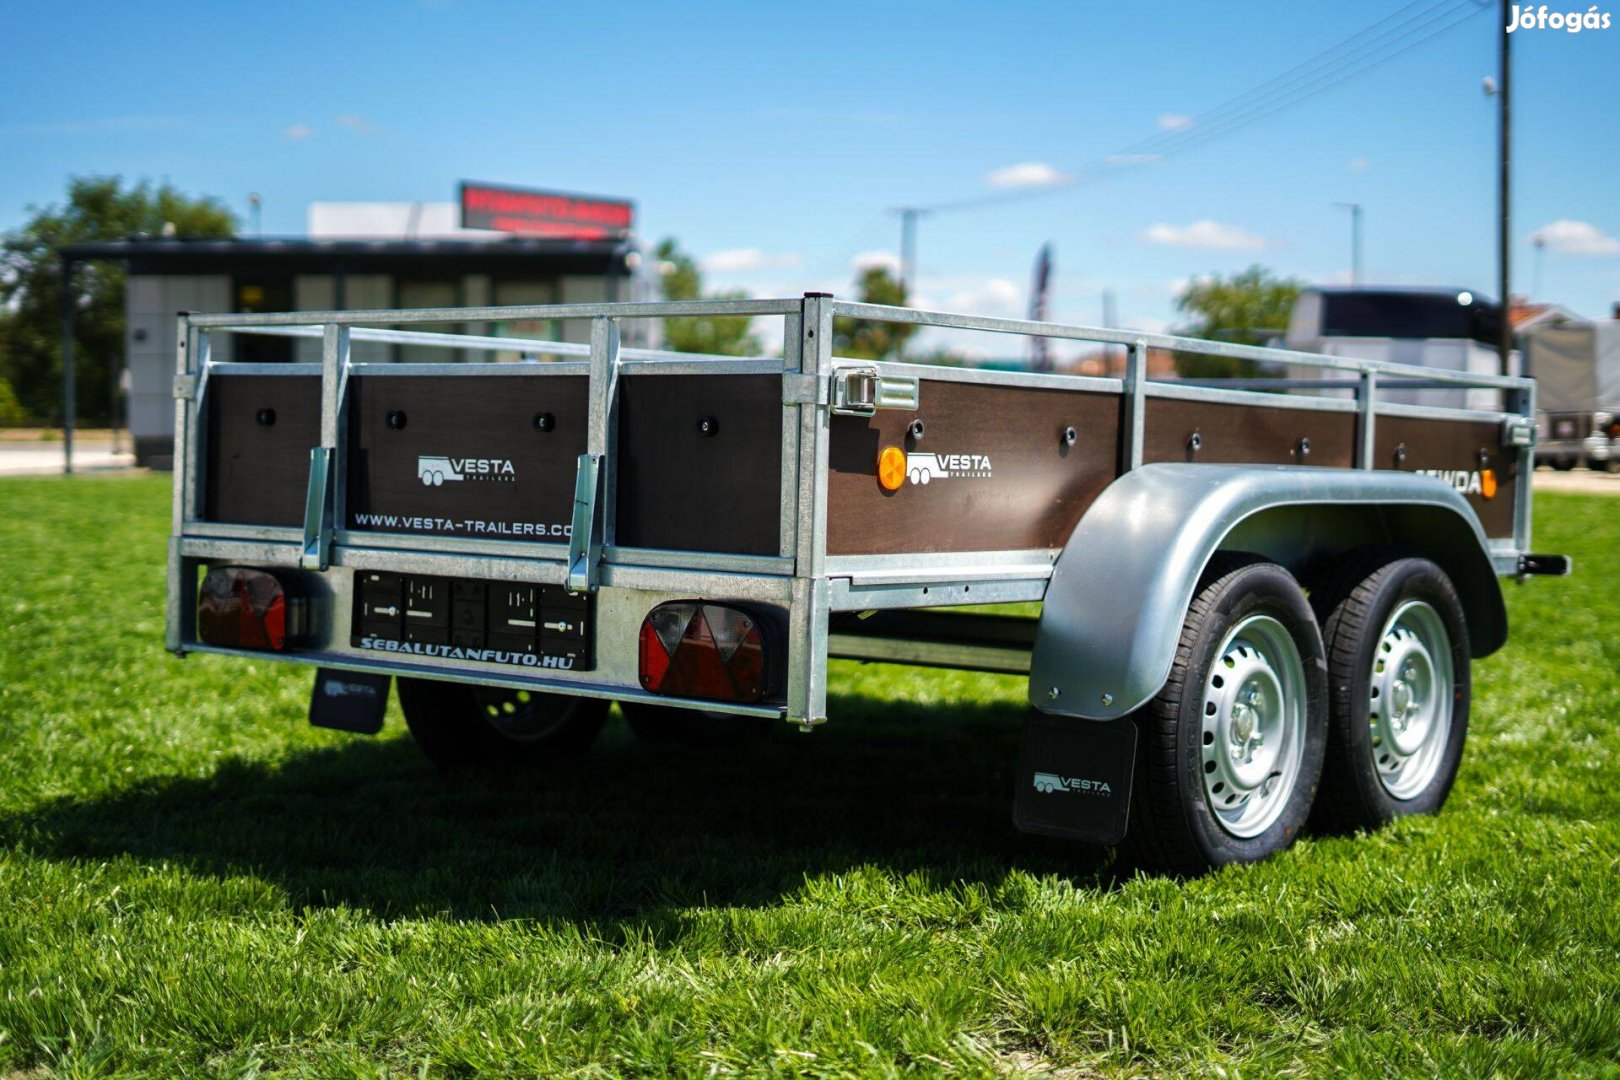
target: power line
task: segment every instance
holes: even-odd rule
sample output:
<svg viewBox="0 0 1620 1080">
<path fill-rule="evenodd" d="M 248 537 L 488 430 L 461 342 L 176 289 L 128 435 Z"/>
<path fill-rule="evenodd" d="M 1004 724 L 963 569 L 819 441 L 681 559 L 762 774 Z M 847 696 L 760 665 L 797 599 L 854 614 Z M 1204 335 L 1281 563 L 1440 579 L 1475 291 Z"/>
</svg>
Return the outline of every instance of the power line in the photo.
<svg viewBox="0 0 1620 1080">
<path fill-rule="evenodd" d="M 1487 9 L 1477 0 L 1415 0 L 1349 38 L 1245 92 L 1195 116 L 1187 127 L 1140 140 L 1064 175 L 1055 183 L 1019 191 L 988 194 L 934 204 L 920 209 L 930 212 L 954 211 L 1014 201 L 1052 193 L 1104 175 L 1155 162 L 1223 136 L 1311 98 L 1378 67 L 1455 28 Z M 1379 28 L 1415 9 L 1420 10 L 1379 32 Z"/>
</svg>

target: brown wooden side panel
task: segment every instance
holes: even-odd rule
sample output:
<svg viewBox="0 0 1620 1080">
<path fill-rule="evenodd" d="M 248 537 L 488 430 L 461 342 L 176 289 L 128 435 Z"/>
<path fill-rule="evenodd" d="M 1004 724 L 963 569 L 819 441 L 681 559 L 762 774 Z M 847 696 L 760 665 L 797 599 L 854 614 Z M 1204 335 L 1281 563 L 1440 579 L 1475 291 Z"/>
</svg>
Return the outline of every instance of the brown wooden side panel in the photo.
<svg viewBox="0 0 1620 1080">
<path fill-rule="evenodd" d="M 1520 477 L 1516 451 L 1502 449 L 1500 425 L 1487 421 L 1380 415 L 1376 418 L 1374 462 L 1376 468 L 1434 472 L 1464 495 L 1479 517 L 1486 534 L 1493 538 L 1512 538 L 1514 531 L 1514 510 Z M 1486 477 L 1487 470 L 1495 484 L 1494 496 L 1485 497 L 1491 486 Z"/>
<path fill-rule="evenodd" d="M 780 553 L 782 382 L 779 375 L 681 375 L 631 375 L 620 380 L 616 543 L 620 546 L 774 556 Z M 702 429 L 705 419 L 712 421 L 712 433 Z"/>
<path fill-rule="evenodd" d="M 578 458 L 586 450 L 587 378 L 573 375 L 454 376 L 379 375 L 354 377 L 350 380 L 348 527 L 372 531 L 421 533 L 469 538 L 567 542 Z M 549 431 L 536 421 L 542 414 L 552 418 Z"/>
<path fill-rule="evenodd" d="M 1119 472 L 1120 397 L 1116 394 L 1003 386 L 924 379 L 918 412 L 882 411 L 872 418 L 833 417 L 831 426 L 827 551 L 831 555 L 1006 550 L 1061 547 L 1086 509 Z M 884 492 L 877 479 L 877 456 L 888 445 L 906 450 L 911 474 L 896 492 Z M 907 431 L 914 418 L 924 421 L 924 438 L 913 441 Z M 1061 434 L 1071 425 L 1079 436 L 1074 446 L 1065 446 Z M 932 472 L 927 483 L 919 482 L 925 467 Z"/>
<path fill-rule="evenodd" d="M 203 518 L 222 523 L 274 526 L 302 526 L 308 484 L 311 449 L 320 443 L 320 380 L 318 376 L 230 375 L 210 378 L 204 401 L 206 431 Z"/>
<path fill-rule="evenodd" d="M 1241 404 L 1149 398 L 1145 405 L 1144 462 L 1190 462 L 1218 464 L 1244 464 L 1307 465 L 1345 468 L 1354 466 L 1356 414 L 1255 404 Z M 1309 438 L 1310 452 L 1302 461 L 1299 454 L 1301 440 Z M 1190 444 L 1195 431 L 1199 437 L 1198 451 L 1192 452 Z"/>
</svg>

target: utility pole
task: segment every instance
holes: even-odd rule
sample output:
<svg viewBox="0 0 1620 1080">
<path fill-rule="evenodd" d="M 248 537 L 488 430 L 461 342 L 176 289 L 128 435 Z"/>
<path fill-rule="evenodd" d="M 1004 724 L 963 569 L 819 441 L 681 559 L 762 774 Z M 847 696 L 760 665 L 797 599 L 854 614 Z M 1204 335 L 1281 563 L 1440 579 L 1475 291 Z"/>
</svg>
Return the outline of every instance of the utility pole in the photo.
<svg viewBox="0 0 1620 1080">
<path fill-rule="evenodd" d="M 917 269 L 916 254 L 916 225 L 918 217 L 925 213 L 923 209 L 915 207 L 903 207 L 896 210 L 901 219 L 901 256 L 900 277 L 908 305 L 915 302 L 914 288 Z"/>
<path fill-rule="evenodd" d="M 1497 23 L 1499 30 L 1499 198 L 1498 247 L 1500 314 L 1499 367 L 1501 375 L 1508 375 L 1513 339 L 1511 316 L 1510 235 L 1511 211 L 1511 76 L 1510 35 L 1507 29 L 1510 10 L 1509 0 L 1502 0 Z"/>
<path fill-rule="evenodd" d="M 75 424 L 76 392 L 74 362 L 74 312 L 75 306 L 73 292 L 74 264 L 64 257 L 61 274 L 60 312 L 62 341 L 62 367 L 64 474 L 72 474 L 73 440 Z"/>
<path fill-rule="evenodd" d="M 257 237 L 262 235 L 261 224 L 261 216 L 262 198 L 259 193 L 255 192 L 248 195 L 252 224 L 253 233 Z"/>
<path fill-rule="evenodd" d="M 1349 209 L 1351 216 L 1352 261 L 1351 278 L 1352 285 L 1360 285 L 1363 281 L 1363 265 L 1362 228 L 1363 208 L 1361 204 L 1352 202 L 1336 202 L 1336 206 Z"/>
<path fill-rule="evenodd" d="M 1117 315 L 1114 290 L 1110 289 L 1104 289 L 1101 296 L 1102 306 L 1102 327 L 1106 329 L 1112 329 L 1116 327 Z M 1115 347 L 1111 345 L 1104 345 L 1105 368 L 1104 373 L 1108 374 L 1112 369 L 1112 364 L 1115 354 Z"/>
</svg>

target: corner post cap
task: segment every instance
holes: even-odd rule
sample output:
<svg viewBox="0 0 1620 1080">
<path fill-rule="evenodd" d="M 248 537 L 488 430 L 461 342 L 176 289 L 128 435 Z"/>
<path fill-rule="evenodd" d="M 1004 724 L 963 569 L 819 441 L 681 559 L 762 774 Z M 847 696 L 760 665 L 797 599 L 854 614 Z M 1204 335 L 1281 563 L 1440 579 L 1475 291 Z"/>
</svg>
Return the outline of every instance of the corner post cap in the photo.
<svg viewBox="0 0 1620 1080">
<path fill-rule="evenodd" d="M 805 292 L 803 295 L 805 299 L 812 298 L 826 298 L 830 299 L 834 297 L 834 294 L 829 292 Z"/>
</svg>

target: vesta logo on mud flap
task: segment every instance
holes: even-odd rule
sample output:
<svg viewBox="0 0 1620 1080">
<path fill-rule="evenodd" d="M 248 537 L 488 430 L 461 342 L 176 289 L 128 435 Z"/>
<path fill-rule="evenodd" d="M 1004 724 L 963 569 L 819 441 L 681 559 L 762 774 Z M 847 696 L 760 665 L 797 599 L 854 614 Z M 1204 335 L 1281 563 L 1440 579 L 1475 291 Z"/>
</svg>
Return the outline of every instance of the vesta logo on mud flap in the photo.
<svg viewBox="0 0 1620 1080">
<path fill-rule="evenodd" d="M 1044 794 L 1063 792 L 1099 795 L 1112 795 L 1111 785 L 1105 781 L 1074 777 L 1064 777 L 1053 773 L 1035 772 L 1033 780 L 1035 790 Z"/>
<path fill-rule="evenodd" d="M 989 455 L 973 454 L 908 453 L 906 457 L 908 478 L 912 484 L 928 484 L 933 480 L 951 478 L 990 478 L 993 472 Z"/>
<path fill-rule="evenodd" d="M 1460 493 L 1466 495 L 1478 495 L 1488 500 L 1494 498 L 1497 493 L 1498 483 L 1494 471 L 1489 469 L 1476 471 L 1423 469 L 1415 471 L 1420 475 L 1429 476 L 1440 480 Z"/>
<path fill-rule="evenodd" d="M 446 482 L 476 481 L 481 482 L 515 482 L 516 474 L 514 464 L 509 459 L 489 458 L 460 458 L 445 456 L 424 456 L 418 458 L 418 478 L 424 486 L 440 486 Z"/>
</svg>

